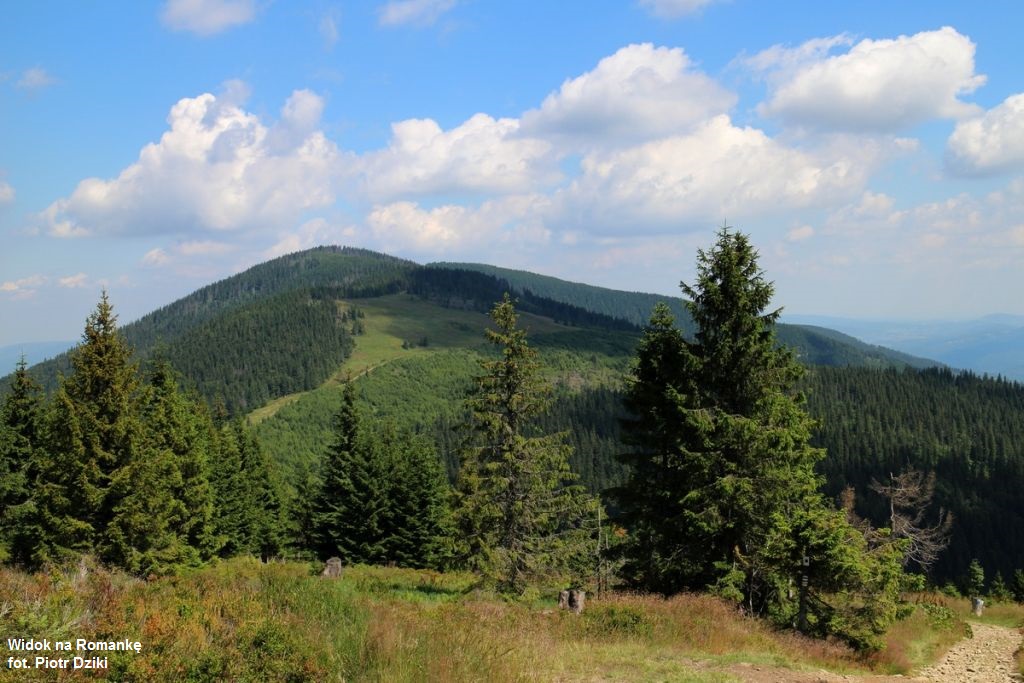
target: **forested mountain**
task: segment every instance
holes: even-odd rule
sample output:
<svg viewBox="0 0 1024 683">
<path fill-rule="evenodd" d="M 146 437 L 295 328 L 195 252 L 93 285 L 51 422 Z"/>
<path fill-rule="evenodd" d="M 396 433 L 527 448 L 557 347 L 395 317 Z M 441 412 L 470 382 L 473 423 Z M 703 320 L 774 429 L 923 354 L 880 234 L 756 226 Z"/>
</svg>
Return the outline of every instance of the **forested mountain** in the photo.
<svg viewBox="0 0 1024 683">
<path fill-rule="evenodd" d="M 209 401 L 223 401 L 231 413 L 243 414 L 280 397 L 312 389 L 328 379 L 353 348 L 352 336 L 359 333 L 360 323 L 335 302 L 371 300 L 403 291 L 444 308 L 483 312 L 508 289 L 517 293 L 519 309 L 571 326 L 603 329 L 623 334 L 621 343 L 629 347 L 656 301 L 668 300 L 685 331 L 690 326 L 679 299 L 651 294 L 621 292 L 524 272 L 475 265 L 439 264 L 424 266 L 380 253 L 346 247 L 320 247 L 276 258 L 201 289 L 122 327 L 123 334 L 140 358 L 149 358 L 157 351 L 190 378 Z M 927 366 L 931 362 L 866 344 L 824 328 L 783 325 L 779 327 L 779 341 L 795 348 L 805 362 L 824 365 Z M 50 391 L 56 387 L 58 372 L 69 372 L 67 353 L 32 367 L 32 377 Z"/>
<path fill-rule="evenodd" d="M 693 328 L 680 298 L 640 292 L 628 292 L 562 280 L 558 278 L 484 264 L 468 263 L 439 262 L 427 264 L 426 268 L 480 272 L 507 282 L 513 293 L 518 294 L 528 291 L 535 295 L 575 306 L 611 317 L 623 319 L 638 327 L 646 323 L 655 304 L 662 300 L 668 304 L 685 332 L 691 332 Z"/>
<path fill-rule="evenodd" d="M 349 350 L 352 326 L 334 312 L 336 298 L 374 296 L 404 290 L 407 274 L 417 266 L 412 262 L 369 251 L 346 247 L 320 247 L 274 259 L 202 288 L 121 328 L 126 340 L 143 359 L 157 348 L 201 388 L 208 399 L 223 399 L 234 412 L 246 412 L 277 396 L 310 388 L 323 381 Z M 33 377 L 49 390 L 56 386 L 58 372 L 67 373 L 70 367 L 67 353 L 32 367 Z"/>
</svg>

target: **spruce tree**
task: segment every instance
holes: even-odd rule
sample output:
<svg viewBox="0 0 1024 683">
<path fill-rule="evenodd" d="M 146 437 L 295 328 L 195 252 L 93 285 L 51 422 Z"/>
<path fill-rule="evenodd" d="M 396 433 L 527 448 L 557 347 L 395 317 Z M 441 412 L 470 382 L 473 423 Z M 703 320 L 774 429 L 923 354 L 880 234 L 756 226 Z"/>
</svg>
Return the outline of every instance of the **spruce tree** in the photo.
<svg viewBox="0 0 1024 683">
<path fill-rule="evenodd" d="M 210 476 L 214 494 L 214 529 L 219 542 L 218 554 L 223 558 L 250 552 L 253 540 L 250 533 L 253 498 L 247 490 L 240 441 L 240 429 L 234 422 L 226 421 L 214 431 L 214 456 Z"/>
<path fill-rule="evenodd" d="M 349 380 L 344 389 L 342 405 L 335 420 L 333 441 L 324 457 L 321 468 L 321 486 L 313 505 L 316 551 L 323 558 L 337 556 L 346 563 L 374 563 L 383 561 L 385 555 L 384 536 L 389 514 L 386 479 L 387 475 L 378 446 L 376 458 L 373 449 L 364 437 L 360 423 L 354 384 Z"/>
<path fill-rule="evenodd" d="M 691 431 L 682 429 L 681 420 L 697 416 L 681 411 L 678 401 L 681 395 L 696 393 L 694 369 L 696 363 L 667 305 L 661 303 L 656 306 L 640 341 L 624 401 L 629 417 L 623 420 L 623 441 L 631 450 L 619 457 L 629 468 L 629 479 L 625 485 L 610 491 L 619 502 L 621 523 L 629 530 L 629 543 L 619 547 L 627 552 L 622 573 L 633 585 L 670 595 L 693 584 L 691 577 L 699 571 L 695 542 L 688 537 L 689 527 L 683 524 L 684 502 L 678 493 L 688 486 L 690 474 L 684 467 L 685 438 L 690 434 L 701 435 L 699 421 Z"/>
<path fill-rule="evenodd" d="M 842 595 L 834 608 L 817 599 L 808 629 L 838 630 L 859 645 L 869 645 L 894 613 L 893 598 L 899 575 L 898 554 L 888 547 L 869 549 L 866 538 L 823 500 L 814 468 L 824 452 L 810 445 L 812 421 L 804 409 L 802 396 L 793 388 L 803 372 L 789 351 L 777 345 L 773 328 L 780 311 L 766 312 L 774 291 L 757 264 L 757 255 L 746 236 L 723 227 L 712 250 L 699 252 L 695 285 L 681 284 L 696 331 L 693 340 L 682 340 L 664 306 L 657 308 L 641 342 L 625 402 L 633 417 L 623 425 L 633 450 L 623 458 L 631 469 L 630 479 L 618 493 L 631 534 L 625 548 L 628 576 L 636 585 L 669 594 L 682 590 L 710 590 L 744 603 L 750 612 L 769 614 L 786 624 L 798 619 L 794 587 L 806 576 L 813 589 Z"/>
<path fill-rule="evenodd" d="M 211 481 L 215 495 L 215 531 L 220 548 L 219 554 L 224 557 L 242 554 L 254 554 L 266 559 L 278 555 L 284 547 L 286 529 L 280 484 L 267 455 L 238 418 L 222 425 L 218 433 L 215 448 L 217 459 L 211 470 Z"/>
<path fill-rule="evenodd" d="M 1024 570 L 1020 569 L 1016 569 L 1014 572 L 1010 589 L 1015 601 L 1019 603 L 1024 603 Z"/>
<path fill-rule="evenodd" d="M 179 566 L 198 563 L 198 551 L 188 545 L 185 537 L 179 533 L 179 523 L 188 514 L 182 502 L 175 497 L 174 491 L 181 488 L 182 479 L 172 454 L 144 442 L 137 447 L 134 459 L 112 475 L 107 495 L 118 500 L 111 511 L 111 518 L 101 534 L 98 548 L 101 558 L 132 573 L 142 575 L 167 573 Z"/>
<path fill-rule="evenodd" d="M 146 383 L 142 381 L 131 351 L 118 331 L 112 307 L 104 291 L 96 310 L 88 317 L 81 344 L 71 353 L 72 373 L 62 379 L 42 422 L 43 443 L 33 460 L 29 499 L 14 509 L 18 533 L 11 545 L 14 560 L 33 566 L 65 559 L 80 552 L 94 552 L 104 561 L 138 574 L 167 573 L 183 565 L 196 565 L 215 551 L 219 539 L 212 533 L 212 494 L 208 479 L 208 453 L 211 443 L 212 426 L 205 407 L 181 394 L 173 370 L 164 362 L 155 363 Z"/>
<path fill-rule="evenodd" d="M 196 395 L 186 396 L 180 389 L 178 375 L 166 360 L 158 359 L 152 363 L 147 374 L 147 388 L 142 408 L 149 448 L 167 453 L 174 464 L 168 482 L 173 481 L 172 495 L 180 504 L 177 514 L 171 523 L 176 533 L 195 553 L 190 562 L 207 559 L 215 553 L 217 546 L 213 525 L 213 493 L 210 481 L 210 458 L 213 445 L 211 416 L 202 399 Z"/>
<path fill-rule="evenodd" d="M 96 530 L 93 521 L 105 491 L 95 484 L 99 468 L 88 460 L 81 418 L 62 386 L 57 391 L 45 417 L 47 440 L 37 459 L 38 474 L 31 488 L 29 498 L 24 505 L 24 513 L 17 522 L 23 534 L 13 557 L 20 563 L 34 569 L 45 563 L 63 561 L 76 554 L 93 550 Z"/>
<path fill-rule="evenodd" d="M 573 483 L 574 477 L 568 466 L 569 449 L 562 435 L 537 435 L 533 422 L 549 408 L 549 390 L 541 381 L 536 351 L 528 345 L 525 331 L 517 328 L 517 317 L 512 300 L 507 293 L 490 313 L 496 329 L 485 332 L 488 340 L 500 349 L 501 358 L 482 363 L 485 374 L 477 378 L 477 388 L 467 402 L 471 415 L 472 440 L 465 451 L 458 479 L 458 504 L 456 518 L 463 561 L 495 580 L 501 590 L 521 594 L 530 575 L 551 568 L 560 556 L 577 548 L 567 548 L 564 540 L 579 531 L 590 502 Z"/>
<path fill-rule="evenodd" d="M 138 419 L 139 383 L 137 368 L 131 357 L 131 352 L 117 330 L 116 317 L 104 291 L 100 302 L 87 321 L 81 343 L 71 354 L 72 373 L 61 381 L 47 418 L 47 441 L 44 454 L 39 459 L 38 481 L 33 488 L 30 504 L 32 519 L 28 523 L 36 537 L 27 552 L 29 564 L 62 559 L 73 553 L 94 550 L 103 556 L 111 550 L 111 540 L 105 534 L 128 490 L 123 484 L 126 468 L 132 464 L 142 440 L 142 428 Z"/>
<path fill-rule="evenodd" d="M 9 556 L 17 561 L 23 561 L 24 548 L 30 541 L 30 536 L 26 536 L 25 524 L 28 511 L 26 505 L 38 465 L 37 460 L 41 443 L 41 423 L 43 407 L 40 388 L 29 375 L 26 362 L 23 356 L 18 363 L 10 385 L 10 389 L 0 410 L 0 545 L 8 545 Z"/>
<path fill-rule="evenodd" d="M 140 403 L 143 434 L 132 462 L 118 473 L 112 484 L 121 500 L 107 529 L 104 558 L 137 574 L 165 573 L 181 566 L 196 565 L 211 556 L 216 547 L 212 521 L 213 507 L 207 469 L 208 429 L 203 429 L 204 410 L 201 406 L 188 400 L 181 394 L 174 371 L 165 360 L 157 360 L 151 365 Z"/>
<path fill-rule="evenodd" d="M 376 443 L 384 445 L 382 461 L 386 465 L 388 509 L 384 534 L 384 546 L 386 559 L 404 567 L 423 568 L 442 568 L 446 563 L 446 550 L 444 542 L 450 533 L 449 485 L 435 447 L 423 438 L 410 435 L 396 436 L 392 427 L 385 427 L 385 436 L 376 438 Z"/>
<path fill-rule="evenodd" d="M 976 598 L 983 596 L 985 593 L 985 586 L 986 582 L 984 569 L 978 559 L 972 559 L 968 568 L 965 583 L 965 591 L 969 597 Z"/>
<path fill-rule="evenodd" d="M 267 453 L 253 435 L 239 421 L 235 423 L 240 434 L 241 458 L 244 475 L 244 485 L 249 493 L 249 500 L 252 512 L 250 536 L 251 540 L 250 551 L 265 561 L 280 555 L 286 544 L 286 524 L 281 483 L 275 468 Z"/>
</svg>

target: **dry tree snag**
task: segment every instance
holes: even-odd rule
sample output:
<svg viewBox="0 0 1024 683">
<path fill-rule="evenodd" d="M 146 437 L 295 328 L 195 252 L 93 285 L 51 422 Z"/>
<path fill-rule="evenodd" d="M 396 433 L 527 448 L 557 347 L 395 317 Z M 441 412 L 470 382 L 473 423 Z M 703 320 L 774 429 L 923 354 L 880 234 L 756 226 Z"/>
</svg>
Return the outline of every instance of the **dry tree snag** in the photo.
<svg viewBox="0 0 1024 683">
<path fill-rule="evenodd" d="M 925 573 L 934 564 L 942 550 L 949 546 L 953 515 L 944 509 L 939 510 L 937 522 L 931 526 L 926 526 L 925 521 L 934 493 L 936 477 L 934 473 L 926 474 L 918 470 L 911 469 L 894 476 L 890 474 L 890 484 L 884 485 L 874 479 L 869 487 L 889 501 L 890 523 L 893 538 L 909 540 L 904 556 L 904 566 L 915 562 Z"/>
</svg>

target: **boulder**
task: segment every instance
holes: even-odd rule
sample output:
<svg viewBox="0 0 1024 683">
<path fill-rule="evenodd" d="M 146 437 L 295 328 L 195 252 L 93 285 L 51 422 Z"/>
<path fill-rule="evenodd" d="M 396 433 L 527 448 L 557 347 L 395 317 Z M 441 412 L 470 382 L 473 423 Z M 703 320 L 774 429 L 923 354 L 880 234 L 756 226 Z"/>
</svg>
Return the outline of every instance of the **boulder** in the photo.
<svg viewBox="0 0 1024 683">
<path fill-rule="evenodd" d="M 327 578 L 341 578 L 343 571 L 343 565 L 341 559 L 333 556 L 332 558 L 328 559 L 322 572 L 321 576 Z"/>
</svg>

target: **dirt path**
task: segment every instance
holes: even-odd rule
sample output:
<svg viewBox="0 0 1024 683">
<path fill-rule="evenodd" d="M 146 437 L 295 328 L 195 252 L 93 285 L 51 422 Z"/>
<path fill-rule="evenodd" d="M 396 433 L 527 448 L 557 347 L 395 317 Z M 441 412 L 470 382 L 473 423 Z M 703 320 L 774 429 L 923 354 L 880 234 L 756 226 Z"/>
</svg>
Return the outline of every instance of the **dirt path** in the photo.
<svg viewBox="0 0 1024 683">
<path fill-rule="evenodd" d="M 938 683 L 1004 683 L 1023 680 L 1015 673 L 1014 653 L 1021 644 L 1021 633 L 1016 629 L 985 624 L 971 623 L 974 638 L 963 640 L 951 649 L 940 663 L 916 673 L 918 679 Z"/>
</svg>

